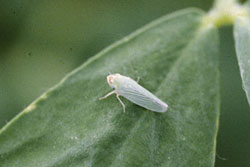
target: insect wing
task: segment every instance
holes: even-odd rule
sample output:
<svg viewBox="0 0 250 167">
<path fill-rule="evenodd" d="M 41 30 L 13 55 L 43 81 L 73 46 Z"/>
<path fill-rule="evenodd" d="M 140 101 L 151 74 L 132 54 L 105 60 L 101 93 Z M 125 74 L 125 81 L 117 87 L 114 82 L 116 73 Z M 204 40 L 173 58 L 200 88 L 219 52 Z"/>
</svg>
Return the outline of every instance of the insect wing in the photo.
<svg viewBox="0 0 250 167">
<path fill-rule="evenodd" d="M 120 81 L 122 82 L 120 85 L 118 90 L 119 94 L 132 102 L 136 104 L 152 111 L 159 112 L 164 112 L 166 111 L 168 107 L 167 104 L 166 104 L 154 95 L 147 90 L 141 86 L 136 82 L 130 78 L 126 77 L 125 77 Z"/>
</svg>

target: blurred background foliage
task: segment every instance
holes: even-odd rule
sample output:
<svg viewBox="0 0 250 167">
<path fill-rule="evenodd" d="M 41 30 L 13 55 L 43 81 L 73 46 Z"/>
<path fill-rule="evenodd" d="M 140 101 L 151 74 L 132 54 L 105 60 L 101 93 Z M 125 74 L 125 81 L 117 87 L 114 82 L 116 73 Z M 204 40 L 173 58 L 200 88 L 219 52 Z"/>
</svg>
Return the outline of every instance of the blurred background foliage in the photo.
<svg viewBox="0 0 250 167">
<path fill-rule="evenodd" d="M 0 0 L 0 127 L 4 126 L 7 122 L 31 103 L 35 99 L 44 92 L 57 83 L 68 73 L 105 47 L 129 34 L 138 28 L 161 16 L 177 10 L 189 7 L 197 7 L 207 11 L 212 7 L 213 0 L 180 0 L 176 1 L 166 0 L 91 0 L 62 0 L 54 1 L 44 0 L 40 1 L 28 0 Z M 221 54 L 221 112 L 220 125 L 217 144 L 217 151 L 216 166 L 221 167 L 239 166 L 246 167 L 250 165 L 250 117 L 249 106 L 242 88 L 235 52 L 232 34 L 232 27 L 220 28 Z"/>
</svg>

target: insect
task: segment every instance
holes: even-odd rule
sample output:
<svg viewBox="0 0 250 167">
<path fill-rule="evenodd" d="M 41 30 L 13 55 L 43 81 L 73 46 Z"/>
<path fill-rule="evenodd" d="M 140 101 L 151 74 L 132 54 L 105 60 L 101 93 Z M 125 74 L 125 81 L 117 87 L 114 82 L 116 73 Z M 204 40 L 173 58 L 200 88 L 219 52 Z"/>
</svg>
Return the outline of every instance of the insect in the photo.
<svg viewBox="0 0 250 167">
<path fill-rule="evenodd" d="M 107 76 L 107 81 L 109 85 L 113 90 L 103 97 L 99 98 L 99 100 L 101 100 L 106 98 L 113 94 L 116 94 L 116 96 L 123 108 L 124 113 L 125 111 L 125 106 L 124 104 L 119 97 L 119 96 L 123 96 L 124 97 L 130 101 L 140 106 L 155 112 L 164 112 L 168 109 L 168 105 L 162 101 L 150 92 L 141 86 L 135 81 L 129 77 L 124 76 L 117 73 L 118 74 L 111 74 Z"/>
</svg>

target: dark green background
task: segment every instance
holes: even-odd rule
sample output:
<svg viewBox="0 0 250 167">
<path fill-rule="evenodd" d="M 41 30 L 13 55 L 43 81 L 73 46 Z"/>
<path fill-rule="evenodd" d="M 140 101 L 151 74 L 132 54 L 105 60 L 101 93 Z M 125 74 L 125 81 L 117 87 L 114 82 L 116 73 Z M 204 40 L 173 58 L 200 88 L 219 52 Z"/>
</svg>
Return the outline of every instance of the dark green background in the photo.
<svg viewBox="0 0 250 167">
<path fill-rule="evenodd" d="M 95 1 L 79 0 L 42 1 L 22 0 L 24 1 L 12 0 L 8 1 L 0 0 L 0 128 L 42 93 L 55 84 L 66 74 L 100 51 L 100 50 L 151 21 L 161 16 L 177 10 L 189 7 L 199 7 L 207 12 L 211 7 L 214 1 L 194 0 L 181 0 L 177 1 L 163 0 L 118 0 Z M 242 84 L 239 73 L 232 34 L 232 27 L 228 27 L 220 29 L 221 52 L 221 109 L 220 126 L 218 138 L 216 166 L 237 166 L 246 167 L 250 165 L 250 117 L 249 106 L 242 88 Z"/>
</svg>

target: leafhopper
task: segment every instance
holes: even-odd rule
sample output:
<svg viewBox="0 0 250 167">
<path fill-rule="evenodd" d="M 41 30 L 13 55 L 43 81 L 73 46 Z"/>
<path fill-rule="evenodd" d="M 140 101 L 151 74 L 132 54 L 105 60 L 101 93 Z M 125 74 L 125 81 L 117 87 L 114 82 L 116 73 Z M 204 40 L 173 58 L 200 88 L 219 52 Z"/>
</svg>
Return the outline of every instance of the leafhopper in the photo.
<svg viewBox="0 0 250 167">
<path fill-rule="evenodd" d="M 152 111 L 157 112 L 164 112 L 168 109 L 168 105 L 154 95 L 146 89 L 144 88 L 135 81 L 129 77 L 124 76 L 117 73 L 118 74 L 111 74 L 107 76 L 107 81 L 109 85 L 113 90 L 103 97 L 99 98 L 101 100 L 106 98 L 113 94 L 116 94 L 116 96 L 123 108 L 124 113 L 125 111 L 125 106 L 123 102 L 121 100 L 119 96 L 123 96 L 124 97 L 130 101 L 140 106 Z"/>
</svg>

